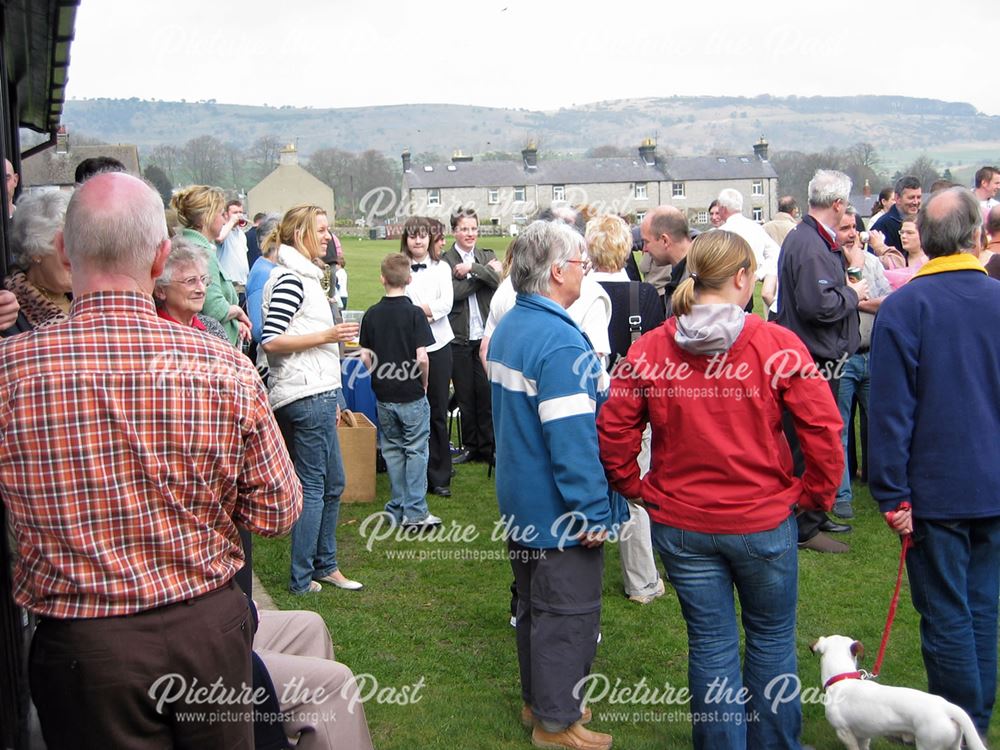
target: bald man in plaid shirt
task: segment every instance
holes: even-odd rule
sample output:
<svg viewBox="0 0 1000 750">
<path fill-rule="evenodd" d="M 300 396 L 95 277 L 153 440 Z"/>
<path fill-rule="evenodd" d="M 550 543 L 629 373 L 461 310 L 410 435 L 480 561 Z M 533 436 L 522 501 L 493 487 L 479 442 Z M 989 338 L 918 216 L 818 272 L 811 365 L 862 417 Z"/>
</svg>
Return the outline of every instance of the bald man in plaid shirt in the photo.
<svg viewBox="0 0 1000 750">
<path fill-rule="evenodd" d="M 263 535 L 286 534 L 301 511 L 301 490 L 255 369 L 238 351 L 199 332 L 158 318 L 150 295 L 170 250 L 161 199 L 147 184 L 123 173 L 97 175 L 74 193 L 55 250 L 72 268 L 74 300 L 67 322 L 0 342 L 0 493 L 11 515 L 18 550 L 14 601 L 39 617 L 30 657 L 31 691 L 49 748 L 250 748 L 253 741 L 249 699 L 251 622 L 245 598 L 232 579 L 244 562 L 237 525 Z"/>
</svg>

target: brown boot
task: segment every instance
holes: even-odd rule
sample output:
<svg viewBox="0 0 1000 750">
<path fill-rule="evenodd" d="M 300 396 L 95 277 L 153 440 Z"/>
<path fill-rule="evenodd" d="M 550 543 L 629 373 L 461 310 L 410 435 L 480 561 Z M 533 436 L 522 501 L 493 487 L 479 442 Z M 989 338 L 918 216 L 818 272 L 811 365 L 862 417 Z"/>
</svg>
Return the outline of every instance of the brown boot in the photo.
<svg viewBox="0 0 1000 750">
<path fill-rule="evenodd" d="M 848 552 L 849 548 L 848 545 L 832 538 L 823 532 L 817 532 L 814 536 L 804 542 L 798 544 L 799 549 L 807 549 L 822 553 L 827 553 L 840 554 Z"/>
<path fill-rule="evenodd" d="M 573 750 L 608 750 L 612 745 L 612 736 L 608 734 L 593 732 L 585 728 L 579 721 L 559 732 L 547 732 L 539 725 L 535 726 L 532 733 L 532 742 L 535 747 L 559 750 L 566 748 Z"/>
<path fill-rule="evenodd" d="M 520 717 L 521 723 L 525 728 L 530 729 L 534 728 L 535 720 L 531 707 L 526 704 L 522 707 Z M 592 712 L 589 707 L 584 707 L 581 717 L 578 723 L 586 725 L 592 720 Z"/>
</svg>

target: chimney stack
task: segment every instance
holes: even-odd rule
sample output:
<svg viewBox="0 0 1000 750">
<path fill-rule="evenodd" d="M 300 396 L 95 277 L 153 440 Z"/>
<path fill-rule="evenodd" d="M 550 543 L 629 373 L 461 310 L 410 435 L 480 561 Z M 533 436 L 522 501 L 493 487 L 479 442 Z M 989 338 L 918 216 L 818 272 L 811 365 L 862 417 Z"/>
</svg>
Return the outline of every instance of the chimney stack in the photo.
<svg viewBox="0 0 1000 750">
<path fill-rule="evenodd" d="M 69 150 L 68 133 L 65 125 L 60 125 L 56 134 L 56 154 L 67 154 Z"/>
<path fill-rule="evenodd" d="M 654 166 L 656 162 L 656 141 L 651 138 L 645 138 L 642 142 L 639 148 L 639 155 L 643 162 L 648 166 Z"/>
<path fill-rule="evenodd" d="M 404 173 L 410 172 L 412 171 L 411 164 L 411 153 L 409 149 L 405 148 L 401 155 L 402 163 L 402 168 Z"/>
<path fill-rule="evenodd" d="M 530 170 L 537 169 L 537 148 L 534 141 L 529 141 L 528 145 L 521 151 L 525 168 L 525 169 Z"/>
<path fill-rule="evenodd" d="M 768 161 L 768 143 L 762 134 L 760 139 L 753 147 L 755 156 L 761 161 Z"/>
<path fill-rule="evenodd" d="M 464 155 L 461 149 L 453 151 L 452 161 L 453 163 L 468 162 L 473 162 L 473 156 L 469 155 Z"/>
<path fill-rule="evenodd" d="M 298 164 L 297 150 L 294 144 L 289 144 L 279 151 L 279 165 L 284 166 L 293 166 Z"/>
<path fill-rule="evenodd" d="M 864 183 L 863 192 L 864 197 L 867 198 L 871 197 L 872 193 L 868 178 L 866 178 Z"/>
</svg>

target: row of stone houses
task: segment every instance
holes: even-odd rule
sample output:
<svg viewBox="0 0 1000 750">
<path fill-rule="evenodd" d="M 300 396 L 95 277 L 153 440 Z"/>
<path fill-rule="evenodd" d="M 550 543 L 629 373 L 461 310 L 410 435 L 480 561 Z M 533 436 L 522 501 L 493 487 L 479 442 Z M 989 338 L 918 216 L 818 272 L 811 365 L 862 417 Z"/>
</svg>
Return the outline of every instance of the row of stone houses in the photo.
<svg viewBox="0 0 1000 750">
<path fill-rule="evenodd" d="M 507 227 L 524 223 L 540 210 L 559 205 L 590 205 L 601 211 L 634 216 L 639 221 L 651 207 L 670 204 L 686 212 L 691 226 L 703 227 L 709 224 L 708 207 L 723 188 L 735 188 L 744 195 L 744 214 L 758 222 L 769 221 L 777 211 L 777 174 L 768 160 L 768 144 L 762 137 L 749 154 L 695 157 L 658 156 L 655 141 L 647 139 L 639 147 L 635 157 L 562 160 L 540 160 L 534 143 L 521 151 L 522 161 L 475 162 L 473 158 L 457 152 L 448 164 L 414 164 L 408 150 L 402 153 L 403 181 L 403 203 L 406 213 L 434 216 L 446 221 L 455 209 L 471 206 L 477 210 L 481 223 Z"/>
</svg>

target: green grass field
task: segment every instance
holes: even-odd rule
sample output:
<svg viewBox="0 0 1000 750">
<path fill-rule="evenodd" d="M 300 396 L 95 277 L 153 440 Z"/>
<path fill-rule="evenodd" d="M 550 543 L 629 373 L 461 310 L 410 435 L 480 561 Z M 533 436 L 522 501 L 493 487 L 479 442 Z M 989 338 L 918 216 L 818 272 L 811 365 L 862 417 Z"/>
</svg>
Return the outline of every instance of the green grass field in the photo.
<svg viewBox="0 0 1000 750">
<path fill-rule="evenodd" d="M 364 538 L 361 533 L 366 517 L 380 510 L 389 493 L 386 475 L 379 475 L 376 503 L 342 505 L 338 535 L 338 559 L 345 572 L 366 584 L 362 592 L 346 592 L 325 587 L 321 594 L 299 597 L 287 593 L 289 540 L 256 540 L 256 573 L 281 608 L 313 608 L 327 620 L 338 658 L 359 674 L 374 676 L 384 700 L 369 699 L 364 706 L 376 747 L 382 750 L 436 749 L 511 750 L 530 747 L 530 737 L 517 720 L 521 705 L 514 633 L 508 622 L 510 570 L 499 535 L 493 535 L 498 516 L 493 483 L 482 464 L 459 465 L 451 498 L 429 498 L 430 510 L 444 519 L 442 538 L 419 541 Z M 864 641 L 866 652 L 862 667 L 873 666 L 895 579 L 899 550 L 897 538 L 887 529 L 864 485 L 856 484 L 854 532 L 843 537 L 852 547 L 845 555 L 800 554 L 800 595 L 797 651 L 802 687 L 807 689 L 802 740 L 820 750 L 839 750 L 842 746 L 826 722 L 819 700 L 819 668 L 808 647 L 818 636 L 839 633 Z M 628 687 L 644 679 L 651 688 L 686 686 L 687 645 L 684 622 L 669 584 L 665 596 L 644 607 L 628 602 L 623 594 L 617 545 L 606 545 L 602 641 L 592 670 Z M 669 750 L 690 746 L 690 725 L 683 715 L 687 705 L 614 705 L 606 699 L 593 704 L 595 729 L 613 733 L 616 747 L 634 750 Z M 884 683 L 925 689 L 926 685 L 919 647 L 917 620 L 905 586 L 881 677 Z M 350 275 L 351 308 L 363 308 L 378 300 L 377 267 L 384 254 L 398 248 L 397 242 L 344 241 Z M 389 688 L 399 691 L 420 684 L 418 703 L 391 704 Z M 490 245 L 502 249 L 507 240 L 495 239 Z M 873 747 L 890 747 L 883 740 Z"/>
</svg>

